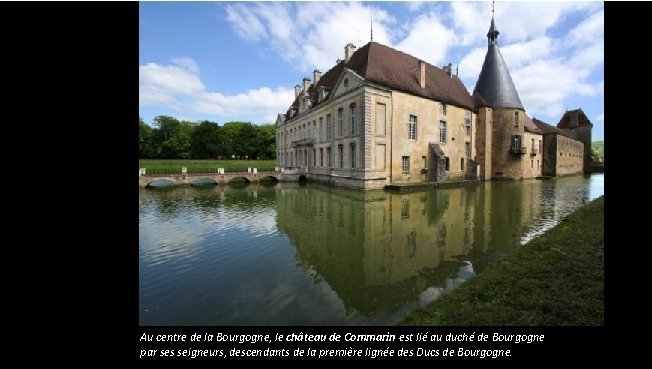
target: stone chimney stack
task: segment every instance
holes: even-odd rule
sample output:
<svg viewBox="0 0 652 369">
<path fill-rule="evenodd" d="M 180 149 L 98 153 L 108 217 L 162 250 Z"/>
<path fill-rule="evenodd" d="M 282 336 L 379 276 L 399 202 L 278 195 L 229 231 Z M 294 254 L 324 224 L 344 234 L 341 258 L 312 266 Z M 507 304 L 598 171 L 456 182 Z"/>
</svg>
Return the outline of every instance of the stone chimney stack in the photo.
<svg viewBox="0 0 652 369">
<path fill-rule="evenodd" d="M 295 90 L 295 98 L 299 96 L 302 90 L 301 91 L 301 86 L 297 84 L 297 86 L 296 84 L 294 88 Z"/>
<path fill-rule="evenodd" d="M 315 69 L 313 73 L 313 79 L 315 86 L 318 83 L 321 77 L 321 72 L 319 70 Z"/>
<path fill-rule="evenodd" d="M 452 63 L 447 64 L 449 65 L 443 67 L 443 69 L 448 75 L 448 76 L 452 78 Z"/>
<path fill-rule="evenodd" d="M 303 91 L 306 92 L 307 92 L 310 85 L 310 79 L 306 77 L 304 77 L 303 82 Z"/>
<path fill-rule="evenodd" d="M 425 88 L 426 83 L 425 68 L 425 63 L 423 60 L 419 60 L 420 74 L 420 80 L 419 78 L 420 86 L 421 88 Z"/>
<path fill-rule="evenodd" d="M 345 62 L 348 63 L 351 57 L 356 50 L 356 46 L 351 43 L 350 43 L 345 46 Z"/>
</svg>

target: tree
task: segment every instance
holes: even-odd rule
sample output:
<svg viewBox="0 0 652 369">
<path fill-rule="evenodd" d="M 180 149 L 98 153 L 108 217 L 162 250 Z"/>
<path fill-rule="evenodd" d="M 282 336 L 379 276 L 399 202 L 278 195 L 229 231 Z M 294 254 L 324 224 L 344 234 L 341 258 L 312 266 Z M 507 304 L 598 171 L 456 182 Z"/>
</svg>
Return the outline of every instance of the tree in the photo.
<svg viewBox="0 0 652 369">
<path fill-rule="evenodd" d="M 218 124 L 210 121 L 202 121 L 193 131 L 191 137 L 191 157 L 198 159 L 217 159 L 224 151 L 222 146 L 220 128 Z"/>
<path fill-rule="evenodd" d="M 153 142 L 152 142 L 154 134 L 155 134 L 153 128 L 146 124 L 140 116 L 139 119 L 139 158 L 149 158 L 153 157 Z"/>
</svg>

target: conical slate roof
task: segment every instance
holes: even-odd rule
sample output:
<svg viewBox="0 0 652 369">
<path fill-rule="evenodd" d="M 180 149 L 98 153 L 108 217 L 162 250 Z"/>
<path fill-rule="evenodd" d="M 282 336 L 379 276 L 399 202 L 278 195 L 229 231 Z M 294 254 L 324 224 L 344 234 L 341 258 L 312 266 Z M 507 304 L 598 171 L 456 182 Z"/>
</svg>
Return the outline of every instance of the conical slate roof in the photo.
<svg viewBox="0 0 652 369">
<path fill-rule="evenodd" d="M 498 33 L 492 17 L 491 27 L 488 34 L 489 42 L 488 50 L 477 82 L 473 94 L 479 93 L 489 104 L 495 108 L 513 108 L 524 109 L 513 82 L 505 62 L 496 43 Z"/>
</svg>

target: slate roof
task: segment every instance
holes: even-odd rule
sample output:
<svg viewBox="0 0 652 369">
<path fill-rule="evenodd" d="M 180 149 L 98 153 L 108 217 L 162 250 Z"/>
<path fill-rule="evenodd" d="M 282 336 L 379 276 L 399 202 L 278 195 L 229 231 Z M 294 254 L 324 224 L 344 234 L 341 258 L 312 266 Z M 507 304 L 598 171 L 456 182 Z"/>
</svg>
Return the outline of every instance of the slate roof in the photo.
<svg viewBox="0 0 652 369">
<path fill-rule="evenodd" d="M 578 127 L 585 126 L 592 126 L 592 124 L 588 118 L 585 114 L 581 109 L 576 109 L 574 110 L 566 111 L 562 117 L 557 125 L 558 128 L 563 128 L 565 129 L 570 127 L 571 114 L 578 114 Z"/>
<path fill-rule="evenodd" d="M 516 108 L 525 110 L 522 104 L 505 62 L 495 40 L 498 36 L 498 32 L 495 27 L 493 17 L 490 30 L 487 36 L 489 39 L 489 44 L 478 80 L 474 89 L 473 94 L 479 93 L 489 104 L 495 108 Z"/>
<path fill-rule="evenodd" d="M 317 97 L 319 90 L 322 86 L 331 91 L 345 68 L 350 69 L 368 81 L 400 91 L 468 109 L 474 109 L 475 105 L 474 100 L 460 79 L 456 75 L 450 76 L 441 68 L 425 63 L 426 86 L 422 89 L 419 82 L 420 74 L 419 59 L 413 56 L 376 42 L 369 42 L 354 53 L 348 63 L 341 61 L 323 75 L 316 86 L 312 85 L 307 89 L 313 106 L 319 105 Z M 301 93 L 294 101 L 291 106 L 298 110 Z M 320 103 L 328 101 L 329 97 Z"/>
</svg>

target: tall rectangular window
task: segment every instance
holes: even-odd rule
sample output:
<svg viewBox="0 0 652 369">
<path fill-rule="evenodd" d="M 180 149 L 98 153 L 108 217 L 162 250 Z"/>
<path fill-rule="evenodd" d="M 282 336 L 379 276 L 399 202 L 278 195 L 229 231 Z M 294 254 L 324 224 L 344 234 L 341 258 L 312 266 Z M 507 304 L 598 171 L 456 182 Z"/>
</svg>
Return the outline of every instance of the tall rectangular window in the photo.
<svg viewBox="0 0 652 369">
<path fill-rule="evenodd" d="M 355 143 L 351 143 L 350 146 L 351 154 L 351 168 L 356 168 L 356 147 Z"/>
<path fill-rule="evenodd" d="M 323 135 L 322 137 L 323 121 L 323 117 L 320 117 L 319 120 L 319 132 L 318 137 L 321 142 Z"/>
<path fill-rule="evenodd" d="M 313 149 L 313 167 L 316 167 L 316 149 Z"/>
<path fill-rule="evenodd" d="M 514 127 L 518 127 L 519 125 L 519 114 L 518 112 L 514 112 Z"/>
<path fill-rule="evenodd" d="M 532 138 L 531 141 L 531 149 L 533 153 L 536 151 L 535 142 L 534 138 Z"/>
<path fill-rule="evenodd" d="M 344 133 L 344 129 L 343 112 L 343 108 L 339 108 L 338 111 L 338 137 L 342 137 Z"/>
<path fill-rule="evenodd" d="M 411 140 L 416 140 L 417 136 L 417 117 L 413 115 L 409 115 L 408 135 L 408 139 Z"/>
<path fill-rule="evenodd" d="M 446 122 L 444 121 L 440 121 L 440 142 L 441 144 L 445 144 L 447 140 L 446 126 Z"/>
<path fill-rule="evenodd" d="M 447 108 L 446 104 L 442 103 L 440 105 L 440 113 L 442 116 L 446 116 L 447 112 Z"/>
<path fill-rule="evenodd" d="M 330 147 L 327 147 L 327 161 L 328 167 L 331 167 L 332 159 L 332 152 Z"/>
<path fill-rule="evenodd" d="M 534 159 L 531 159 L 531 169 L 535 168 L 534 167 Z"/>
<path fill-rule="evenodd" d="M 539 152 L 542 153 L 542 141 L 540 140 L 538 141 L 539 147 Z"/>
<path fill-rule="evenodd" d="M 538 158 L 537 160 L 537 169 L 541 168 L 540 167 L 540 162 Z"/>
<path fill-rule="evenodd" d="M 470 142 L 465 142 L 465 157 L 470 158 L 471 156 L 471 146 Z"/>
<path fill-rule="evenodd" d="M 468 136 L 472 135 L 471 134 L 471 122 L 472 116 L 470 111 L 465 111 L 465 117 L 464 121 L 465 125 L 465 134 Z"/>
<path fill-rule="evenodd" d="M 427 156 L 423 156 L 421 157 L 422 165 L 422 169 L 426 169 L 427 168 L 426 157 Z"/>
<path fill-rule="evenodd" d="M 320 148 L 320 167 L 323 167 L 324 166 L 323 161 L 323 148 Z"/>
<path fill-rule="evenodd" d="M 408 156 L 402 156 L 402 173 L 407 174 L 409 173 L 410 169 L 410 157 Z"/>
<path fill-rule="evenodd" d="M 354 103 L 350 105 L 350 119 L 351 135 L 355 135 L 356 133 L 356 107 L 355 103 Z"/>
<path fill-rule="evenodd" d="M 386 132 L 386 106 L 385 104 L 377 103 L 376 106 L 376 112 L 375 116 L 376 120 L 376 135 L 379 136 L 385 136 Z"/>
<path fill-rule="evenodd" d="M 343 168 L 343 162 L 344 164 L 343 155 L 343 146 L 344 145 L 340 144 L 338 146 L 338 152 L 339 168 Z"/>
</svg>

